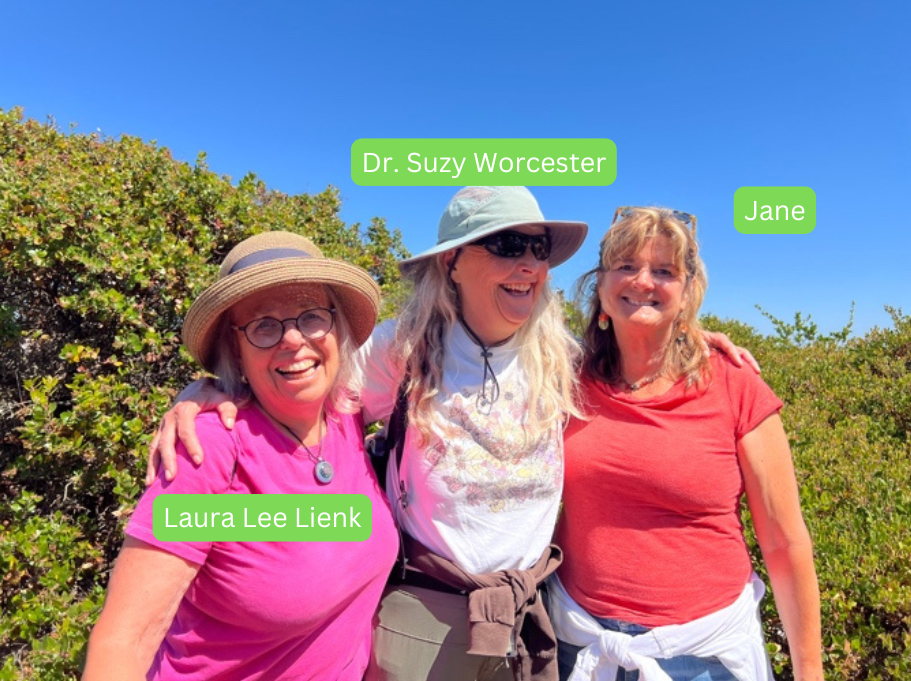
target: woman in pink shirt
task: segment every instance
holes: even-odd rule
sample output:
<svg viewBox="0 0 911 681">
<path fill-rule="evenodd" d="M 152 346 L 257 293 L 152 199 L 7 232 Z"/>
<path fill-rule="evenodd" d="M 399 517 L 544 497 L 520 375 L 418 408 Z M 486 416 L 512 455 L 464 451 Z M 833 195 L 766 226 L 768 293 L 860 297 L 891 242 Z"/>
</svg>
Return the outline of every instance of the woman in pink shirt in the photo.
<svg viewBox="0 0 911 681">
<path fill-rule="evenodd" d="M 189 354 L 219 378 L 219 386 L 240 405 L 233 431 L 225 428 L 215 414 L 201 414 L 196 423 L 199 438 L 205 442 L 207 457 L 201 466 L 191 466 L 185 448 L 180 447 L 184 474 L 169 482 L 161 475 L 142 498 L 126 530 L 127 536 L 111 578 L 105 606 L 91 639 L 84 679 L 361 679 L 369 661 L 372 618 L 396 554 L 397 538 L 388 502 L 377 485 L 364 449 L 361 417 L 350 393 L 351 357 L 374 329 L 380 292 L 367 271 L 326 257 L 306 238 L 286 232 L 266 232 L 243 241 L 226 256 L 218 280 L 192 304 L 182 331 Z M 155 539 L 151 504 L 160 494 L 361 494 L 373 502 L 370 538 L 361 542 L 174 542 Z"/>
</svg>

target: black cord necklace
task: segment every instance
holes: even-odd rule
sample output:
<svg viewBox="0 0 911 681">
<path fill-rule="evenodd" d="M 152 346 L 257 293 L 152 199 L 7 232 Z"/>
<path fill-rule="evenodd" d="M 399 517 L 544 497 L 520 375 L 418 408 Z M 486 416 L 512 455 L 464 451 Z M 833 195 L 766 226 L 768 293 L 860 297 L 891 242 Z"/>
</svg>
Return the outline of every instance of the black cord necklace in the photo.
<svg viewBox="0 0 911 681">
<path fill-rule="evenodd" d="M 316 456 L 306 444 L 303 439 L 298 436 L 296 432 L 273 416 L 271 418 L 301 444 L 314 464 L 314 476 L 317 481 L 322 484 L 328 484 L 334 478 L 334 469 L 331 463 L 322 458 L 322 449 L 324 430 L 323 415 L 321 411 L 319 418 L 319 446 Z"/>
<path fill-rule="evenodd" d="M 481 389 L 477 399 L 478 408 L 484 408 L 489 412 L 490 407 L 498 400 L 500 393 L 499 385 L 495 374 L 488 360 L 492 355 L 491 349 L 502 346 L 511 340 L 514 334 L 501 341 L 490 345 L 485 345 L 467 323 L 460 313 L 457 318 L 473 342 L 481 348 L 481 355 L 483 362 L 483 373 Z M 491 384 L 490 395 L 487 394 L 487 385 L 489 379 Z"/>
</svg>

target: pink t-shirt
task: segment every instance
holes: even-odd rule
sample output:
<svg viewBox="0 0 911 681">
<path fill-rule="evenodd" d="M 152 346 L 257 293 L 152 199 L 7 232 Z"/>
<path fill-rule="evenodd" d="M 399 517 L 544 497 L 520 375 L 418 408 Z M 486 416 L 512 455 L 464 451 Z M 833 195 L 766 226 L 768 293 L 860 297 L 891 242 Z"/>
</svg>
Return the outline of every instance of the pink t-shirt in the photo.
<svg viewBox="0 0 911 681">
<path fill-rule="evenodd" d="M 565 435 L 564 507 L 556 538 L 567 556 L 558 574 L 569 594 L 592 615 L 628 621 L 651 627 L 688 622 L 734 603 L 749 579 L 752 568 L 738 511 L 744 488 L 737 452 L 738 440 L 782 407 L 782 403 L 752 369 L 735 367 L 723 356 L 712 354 L 712 378 L 708 390 L 687 389 L 681 380 L 662 396 L 641 400 L 587 377 L 582 382 L 595 417 L 590 421 L 572 421 Z"/>
<path fill-rule="evenodd" d="M 369 659 L 372 618 L 397 551 L 397 536 L 386 497 L 378 488 L 363 447 L 362 423 L 359 416 L 329 414 L 321 454 L 334 467 L 336 475 L 327 486 L 315 482 L 314 465 L 305 450 L 277 429 L 256 407 L 241 409 L 233 431 L 225 430 L 215 412 L 200 414 L 195 425 L 206 455 L 202 466 L 196 467 L 180 447 L 180 474 L 169 484 L 161 476 L 142 497 L 126 531 L 128 535 L 202 566 L 183 599 L 148 674 L 148 679 L 361 679 Z M 363 542 L 165 542 L 155 539 L 152 528 L 152 503 L 156 496 L 170 493 L 293 494 L 314 493 L 356 493 L 368 495 L 373 504 L 371 537 Z"/>
</svg>

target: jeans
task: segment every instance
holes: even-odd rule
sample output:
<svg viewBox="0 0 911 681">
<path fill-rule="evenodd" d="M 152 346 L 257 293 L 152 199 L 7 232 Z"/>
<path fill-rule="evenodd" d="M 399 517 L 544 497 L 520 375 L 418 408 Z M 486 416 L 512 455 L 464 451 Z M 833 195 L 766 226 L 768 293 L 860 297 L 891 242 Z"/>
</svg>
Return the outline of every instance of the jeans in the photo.
<svg viewBox="0 0 911 681">
<path fill-rule="evenodd" d="M 717 658 L 700 658 L 692 656 L 680 656 L 668 659 L 657 659 L 659 666 L 675 681 L 736 681 L 736 679 Z M 577 654 L 582 648 L 558 640 L 558 664 L 560 681 L 567 681 L 574 667 Z M 606 629 L 635 636 L 648 632 L 649 628 L 637 624 L 611 619 L 595 618 Z M 639 681 L 639 674 L 638 670 L 628 671 L 621 667 L 618 671 L 615 681 Z"/>
</svg>

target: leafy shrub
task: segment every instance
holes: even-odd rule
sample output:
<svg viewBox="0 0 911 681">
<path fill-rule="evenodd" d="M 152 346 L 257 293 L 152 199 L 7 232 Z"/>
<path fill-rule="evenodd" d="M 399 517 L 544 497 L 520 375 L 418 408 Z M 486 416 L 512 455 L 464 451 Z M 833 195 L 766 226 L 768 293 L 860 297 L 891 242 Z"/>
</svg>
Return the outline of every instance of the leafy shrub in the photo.
<svg viewBox="0 0 911 681">
<path fill-rule="evenodd" d="M 197 369 L 180 346 L 179 328 L 191 300 L 215 275 L 219 261 L 240 240 L 263 229 L 288 229 L 312 237 L 328 254 L 365 266 L 382 286 L 388 316 L 403 295 L 394 261 L 406 254 L 398 234 L 376 219 L 363 231 L 340 221 L 338 192 L 291 196 L 269 190 L 252 174 L 235 184 L 207 170 L 202 155 L 194 165 L 175 162 L 166 149 L 127 136 L 117 140 L 59 131 L 54 125 L 27 121 L 15 110 L 0 113 L 0 611 L 0 679 L 66 679 L 77 675 L 88 633 L 100 610 L 112 560 L 122 541 L 122 525 L 140 495 L 147 441 L 162 412 Z M 815 542 L 821 588 L 827 677 L 835 681 L 903 681 L 911 675 L 911 318 L 893 309 L 893 326 L 850 339 L 850 328 L 825 336 L 801 314 L 791 324 L 772 318 L 777 334 L 766 338 L 740 322 L 708 318 L 705 325 L 725 332 L 760 358 L 765 378 L 786 403 L 783 416 L 795 457 L 805 515 Z M 770 598 L 764 613 L 774 663 L 782 680 L 791 679 L 787 644 Z M 583 321 L 566 303 L 577 326 Z"/>
<path fill-rule="evenodd" d="M 850 324 L 835 334 L 821 335 L 810 319 L 797 315 L 793 324 L 774 319 L 777 335 L 766 339 L 740 323 L 708 320 L 710 327 L 726 331 L 737 343 L 750 347 L 763 365 L 763 377 L 786 403 L 782 416 L 790 440 L 801 487 L 801 504 L 814 544 L 821 591 L 823 636 L 827 678 L 833 681 L 873 680 L 902 680 L 911 678 L 911 407 L 911 318 L 891 308 L 892 329 L 874 329 L 862 338 L 849 339 Z M 781 679 L 791 679 L 786 644 L 771 598 L 766 600 L 764 613 L 773 660 Z M 753 541 L 754 564 L 762 565 L 758 549 Z"/>
</svg>

